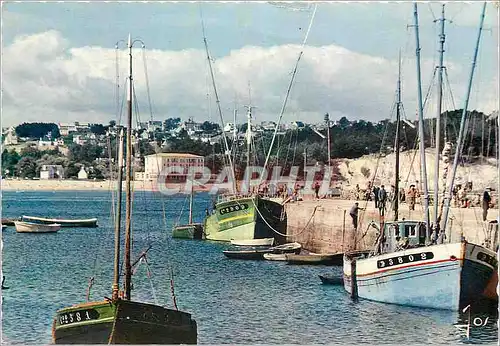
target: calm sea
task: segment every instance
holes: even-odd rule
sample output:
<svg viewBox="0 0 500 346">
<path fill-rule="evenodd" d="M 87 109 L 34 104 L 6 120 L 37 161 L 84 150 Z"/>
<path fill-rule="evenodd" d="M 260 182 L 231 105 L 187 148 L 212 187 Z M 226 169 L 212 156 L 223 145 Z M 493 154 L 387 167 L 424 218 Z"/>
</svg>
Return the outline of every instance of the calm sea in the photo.
<svg viewBox="0 0 500 346">
<path fill-rule="evenodd" d="M 221 251 L 228 246 L 220 243 L 170 239 L 171 227 L 179 218 L 186 223 L 188 216 L 188 201 L 185 195 L 167 197 L 147 192 L 136 192 L 133 202 L 133 259 L 151 244 L 148 259 L 151 276 L 149 280 L 146 263 L 138 265 L 133 281 L 133 296 L 140 300 L 172 306 L 170 283 L 170 273 L 173 268 L 176 300 L 180 309 L 192 313 L 198 324 L 198 340 L 200 344 L 226 343 L 249 344 L 262 343 L 287 344 L 364 343 L 422 344 L 497 343 L 497 317 L 483 312 L 473 312 L 470 340 L 463 336 L 455 325 L 468 322 L 457 313 L 395 306 L 366 301 L 353 302 L 341 286 L 322 286 L 318 274 L 340 274 L 341 269 L 333 267 L 294 266 L 268 261 L 242 261 L 226 259 Z M 111 194 L 106 192 L 25 192 L 3 192 L 2 205 L 2 217 L 15 217 L 27 215 L 67 218 L 82 218 L 99 217 L 99 227 L 94 229 L 63 228 L 56 234 L 17 234 L 12 226 L 3 231 L 3 250 L 2 265 L 8 289 L 3 291 L 2 320 L 3 342 L 27 344 L 50 343 L 52 319 L 56 310 L 86 300 L 89 278 L 95 277 L 90 293 L 90 300 L 100 300 L 111 294 L 114 237 L 111 219 Z M 197 194 L 195 200 L 195 220 L 201 221 L 211 198 L 206 194 Z"/>
</svg>

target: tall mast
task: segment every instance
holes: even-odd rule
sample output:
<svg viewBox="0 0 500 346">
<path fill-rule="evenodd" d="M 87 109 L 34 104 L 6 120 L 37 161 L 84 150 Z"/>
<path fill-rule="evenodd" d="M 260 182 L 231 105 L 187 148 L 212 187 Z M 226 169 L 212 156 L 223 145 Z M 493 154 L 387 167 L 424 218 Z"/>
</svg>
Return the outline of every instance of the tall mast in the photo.
<svg viewBox="0 0 500 346">
<path fill-rule="evenodd" d="M 331 154 L 330 135 L 330 122 L 329 115 L 327 112 L 324 117 L 325 123 L 327 127 L 327 146 L 328 146 L 327 150 L 328 160 L 328 180 L 329 178 L 328 184 L 329 182 L 328 188 L 330 188 L 331 176 Z"/>
<path fill-rule="evenodd" d="M 248 107 L 247 118 L 247 134 L 246 132 L 247 138 L 247 156 L 246 169 L 248 173 L 248 167 L 250 167 L 251 144 L 252 137 L 251 130 L 252 110 L 253 107 L 249 105 Z M 250 193 L 250 187 L 249 185 L 251 177 L 249 175 L 246 183 Z"/>
<path fill-rule="evenodd" d="M 440 47 L 439 54 L 440 52 L 438 71 L 438 82 L 437 86 L 438 90 L 437 111 L 436 118 L 436 132 L 435 161 L 434 190 L 434 219 L 433 223 L 437 230 L 439 223 L 439 217 L 438 213 L 439 207 L 439 187 L 440 149 L 441 115 L 442 109 L 442 78 L 444 66 L 443 65 L 445 34 L 445 4 L 443 4 L 442 9 L 441 18 L 435 21 L 441 21 L 441 31 L 439 36 L 440 40 Z"/>
<path fill-rule="evenodd" d="M 202 29 L 204 45 L 206 50 L 207 57 L 211 79 L 217 106 L 222 129 L 224 129 L 224 121 L 217 90 L 209 52 L 208 45 L 205 33 L 205 29 L 203 19 L 201 13 L 201 6 L 200 9 L 200 13 Z M 237 187 L 233 162 L 225 131 L 222 131 L 222 135 L 226 153 L 229 162 L 231 173 L 232 182 L 233 188 L 233 192 L 237 194 Z"/>
<path fill-rule="evenodd" d="M 396 125 L 395 148 L 395 172 L 394 195 L 394 221 L 398 221 L 399 201 L 399 179 L 400 171 L 399 173 L 400 150 L 400 120 L 401 98 L 401 50 L 399 53 L 398 71 L 397 94 L 396 117 Z"/>
<path fill-rule="evenodd" d="M 127 98 L 127 105 L 128 109 L 127 116 L 127 128 L 126 143 L 127 147 L 126 154 L 126 165 L 125 169 L 126 179 L 126 216 L 125 239 L 125 279 L 124 283 L 125 289 L 125 300 L 131 300 L 131 221 L 131 172 L 132 142 L 131 138 L 132 126 L 132 85 L 133 81 L 132 72 L 132 44 L 130 33 L 128 38 L 129 60 L 129 78 Z"/>
<path fill-rule="evenodd" d="M 115 247 L 114 254 L 115 252 L 114 263 L 114 277 L 112 289 L 112 300 L 118 300 L 119 284 L 120 258 L 120 242 L 121 220 L 122 191 L 123 157 L 123 129 L 121 129 L 119 135 L 118 168 L 117 187 L 118 189 L 116 214 L 115 225 Z"/>
<path fill-rule="evenodd" d="M 422 98 L 421 74 L 420 65 L 420 45 L 419 40 L 418 17 L 417 3 L 415 1 L 414 6 L 414 21 L 416 44 L 416 54 L 417 76 L 418 85 L 417 89 L 418 93 L 418 110 L 419 120 L 418 124 L 419 128 L 419 137 L 420 143 L 419 147 L 421 162 L 421 177 L 424 191 L 424 216 L 427 232 L 426 239 L 430 239 L 429 210 L 429 198 L 427 181 L 426 162 L 425 152 L 424 131 L 423 105 Z"/>
<path fill-rule="evenodd" d="M 451 197 L 458 164 L 459 157 L 462 151 L 464 133 L 465 131 L 465 126 L 467 115 L 467 110 L 471 91 L 474 72 L 476 64 L 480 41 L 484 20 L 487 2 L 484 2 L 481 14 L 478 34 L 473 58 L 465 101 L 464 101 L 458 139 L 457 140 L 456 149 L 448 191 L 445 200 L 446 205 L 445 210 L 443 224 L 443 231 L 446 230 L 450 205 Z"/>
</svg>

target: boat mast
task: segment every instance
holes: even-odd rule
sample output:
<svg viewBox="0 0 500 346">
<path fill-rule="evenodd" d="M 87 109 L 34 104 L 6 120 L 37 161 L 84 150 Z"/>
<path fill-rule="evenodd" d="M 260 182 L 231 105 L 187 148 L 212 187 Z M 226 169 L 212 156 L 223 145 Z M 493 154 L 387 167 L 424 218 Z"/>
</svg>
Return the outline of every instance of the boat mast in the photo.
<svg viewBox="0 0 500 346">
<path fill-rule="evenodd" d="M 201 5 L 200 8 L 200 14 L 202 30 L 204 44 L 206 52 L 209 68 L 210 74 L 218 111 L 221 123 L 222 130 L 224 130 L 224 125 L 224 121 L 217 90 L 210 56 L 205 31 L 204 23 L 201 11 Z M 224 154 L 226 155 L 230 166 L 233 189 L 233 193 L 237 193 L 237 187 L 231 151 L 229 147 L 226 135 L 224 131 L 222 131 L 222 135 L 226 153 Z"/>
<path fill-rule="evenodd" d="M 252 136 L 251 131 L 252 109 L 253 107 L 249 105 L 248 107 L 247 118 L 247 130 L 246 134 L 247 146 L 247 157 L 246 168 L 247 172 L 251 172 L 247 169 L 250 167 L 251 144 Z M 250 185 L 250 181 L 251 177 L 249 176 L 248 175 L 246 185 L 247 183 L 247 188 L 249 189 L 249 193 L 251 193 L 249 183 Z"/>
<path fill-rule="evenodd" d="M 450 205 L 452 192 L 454 186 L 454 182 L 458 165 L 459 157 L 462 151 L 464 133 L 465 131 L 465 126 L 467 115 L 467 110 L 471 91 L 474 72 L 476 64 L 480 41 L 484 20 L 487 2 L 484 2 L 481 14 L 478 34 L 471 68 L 467 91 L 466 96 L 463 107 L 458 139 L 457 140 L 456 148 L 450 181 L 448 192 L 445 198 L 446 205 L 445 210 L 443 224 L 443 231 L 445 231 L 447 225 Z"/>
<path fill-rule="evenodd" d="M 426 237 L 428 241 L 430 238 L 429 211 L 429 198 L 427 181 L 426 162 L 425 152 L 424 131 L 423 105 L 422 98 L 421 74 L 420 63 L 420 45 L 419 40 L 418 17 L 417 3 L 415 1 L 414 6 L 414 21 L 416 44 L 416 54 L 417 76 L 418 85 L 417 89 L 418 93 L 418 113 L 419 119 L 418 123 L 419 129 L 419 139 L 420 143 L 419 147 L 421 162 L 421 178 L 424 191 L 424 218 L 427 230 Z"/>
<path fill-rule="evenodd" d="M 125 289 L 125 300 L 131 300 L 131 221 L 131 172 L 132 142 L 131 138 L 132 126 L 132 84 L 133 80 L 132 73 L 132 44 L 130 33 L 128 38 L 129 60 L 129 78 L 127 98 L 127 105 L 128 109 L 127 116 L 127 126 L 126 143 L 127 147 L 126 154 L 126 165 L 125 169 L 126 179 L 126 215 L 125 238 L 125 279 L 124 283 Z"/>
<path fill-rule="evenodd" d="M 439 159 L 440 155 L 440 139 L 441 125 L 442 99 L 442 94 L 443 90 L 442 85 L 442 78 L 444 66 L 443 65 L 445 34 L 445 4 L 443 4 L 442 9 L 441 18 L 437 20 L 441 22 L 440 42 L 438 74 L 438 83 L 437 88 L 438 88 L 437 111 L 436 117 L 435 156 L 435 164 L 434 187 L 434 219 L 433 223 L 436 230 L 439 228 L 439 217 L 438 213 L 439 207 L 439 173 L 440 163 Z"/>
<path fill-rule="evenodd" d="M 190 201 L 189 204 L 189 224 L 192 224 L 192 217 L 193 199 L 193 186 L 194 181 L 191 181 Z"/>
<path fill-rule="evenodd" d="M 328 149 L 327 147 L 328 163 L 328 177 L 329 181 L 327 182 L 329 183 L 328 188 L 330 188 L 331 178 L 331 173 L 332 175 L 331 168 L 331 153 L 330 134 L 330 122 L 329 115 L 327 112 L 324 117 L 325 123 L 327 127 L 327 143 Z"/>
<path fill-rule="evenodd" d="M 301 50 L 296 61 L 287 90 L 281 109 L 275 128 L 268 152 L 266 156 L 259 183 L 261 183 L 263 180 L 274 144 L 283 116 L 291 90 L 292 86 L 293 86 L 299 63 L 303 54 L 304 50 L 316 13 L 317 7 L 315 3 L 313 12 L 310 20 L 309 25 L 302 43 Z"/>
<path fill-rule="evenodd" d="M 123 161 L 123 128 L 122 128 L 119 135 L 118 168 L 117 186 L 118 188 L 117 203 L 115 225 L 115 247 L 114 270 L 114 277 L 112 289 L 112 300 L 115 301 L 118 299 L 119 294 L 120 260 L 120 242 L 121 220 L 122 191 L 122 187 Z"/>
<path fill-rule="evenodd" d="M 395 148 L 395 173 L 394 196 L 394 221 L 398 221 L 399 201 L 399 179 L 400 171 L 399 173 L 400 155 L 400 120 L 401 98 L 401 51 L 399 51 L 398 73 L 397 92 L 396 118 L 396 125 Z"/>
</svg>

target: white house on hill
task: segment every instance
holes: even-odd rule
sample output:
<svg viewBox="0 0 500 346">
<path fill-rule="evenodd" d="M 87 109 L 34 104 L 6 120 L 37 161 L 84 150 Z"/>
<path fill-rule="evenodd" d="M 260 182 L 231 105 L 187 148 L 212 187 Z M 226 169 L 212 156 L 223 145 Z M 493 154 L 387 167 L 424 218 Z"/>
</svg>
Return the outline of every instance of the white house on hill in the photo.
<svg viewBox="0 0 500 346">
<path fill-rule="evenodd" d="M 84 167 L 85 166 L 82 166 L 78 174 L 78 179 L 80 180 L 84 180 L 88 179 L 88 175 Z"/>
</svg>

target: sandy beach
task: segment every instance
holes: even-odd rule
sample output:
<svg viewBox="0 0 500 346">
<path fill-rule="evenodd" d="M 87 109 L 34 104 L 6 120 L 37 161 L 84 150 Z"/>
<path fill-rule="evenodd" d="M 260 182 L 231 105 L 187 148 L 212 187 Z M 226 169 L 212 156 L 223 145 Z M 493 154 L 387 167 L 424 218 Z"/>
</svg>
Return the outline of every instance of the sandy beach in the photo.
<svg viewBox="0 0 500 346">
<path fill-rule="evenodd" d="M 116 182 L 108 180 L 104 181 L 78 180 L 20 180 L 14 179 L 10 180 L 3 179 L 1 183 L 2 190 L 9 191 L 68 191 L 72 190 L 81 191 L 107 191 L 116 189 Z M 154 182 L 147 182 L 139 181 L 134 183 L 134 189 L 142 191 L 153 191 L 157 190 Z"/>
</svg>

